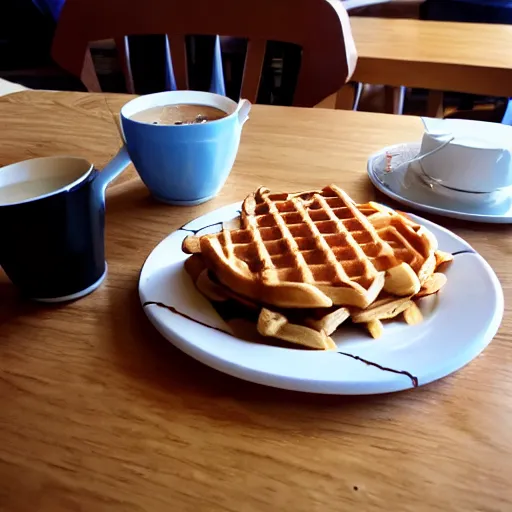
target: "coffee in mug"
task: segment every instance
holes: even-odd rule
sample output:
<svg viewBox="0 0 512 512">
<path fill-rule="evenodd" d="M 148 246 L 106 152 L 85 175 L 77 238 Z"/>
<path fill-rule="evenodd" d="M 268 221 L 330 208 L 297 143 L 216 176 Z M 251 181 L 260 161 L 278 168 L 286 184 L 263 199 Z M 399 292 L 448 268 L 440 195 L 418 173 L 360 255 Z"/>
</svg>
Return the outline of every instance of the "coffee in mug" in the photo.
<svg viewBox="0 0 512 512">
<path fill-rule="evenodd" d="M 133 120 L 150 124 L 167 125 L 200 124 L 218 120 L 229 115 L 222 110 L 213 106 L 208 105 L 190 104 L 176 104 L 174 105 L 169 105 L 153 107 L 136 113 L 130 118 Z"/>
</svg>

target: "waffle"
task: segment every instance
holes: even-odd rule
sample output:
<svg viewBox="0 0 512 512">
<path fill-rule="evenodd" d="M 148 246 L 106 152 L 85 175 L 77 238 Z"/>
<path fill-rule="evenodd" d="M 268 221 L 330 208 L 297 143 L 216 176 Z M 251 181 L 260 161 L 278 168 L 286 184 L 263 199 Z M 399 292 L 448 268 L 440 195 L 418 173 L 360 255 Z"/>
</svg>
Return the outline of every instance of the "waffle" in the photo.
<svg viewBox="0 0 512 512">
<path fill-rule="evenodd" d="M 414 300 L 438 292 L 447 278 L 436 270 L 453 259 L 452 255 L 437 250 L 437 240 L 429 231 L 402 213 L 373 202 L 355 205 L 347 195 L 332 185 L 320 191 L 291 194 L 271 194 L 267 189 L 261 188 L 245 200 L 239 218 L 223 223 L 222 233 L 200 237 L 190 236 L 183 241 L 183 250 L 194 255 L 186 260 L 185 267 L 199 290 L 214 303 L 233 300 L 245 309 L 256 324 L 259 334 L 315 349 L 333 350 L 336 346 L 330 336 L 345 320 L 365 326 L 373 338 L 381 337 L 384 328 L 382 321 L 402 316 L 407 324 L 413 325 L 422 321 L 422 315 Z M 362 287 L 369 302 L 359 301 L 340 303 L 332 299 L 341 297 L 340 288 L 344 288 L 345 299 L 358 288 L 347 285 L 351 281 L 322 281 L 317 278 L 321 271 L 339 272 L 339 264 L 346 275 Z M 331 301 L 318 301 L 318 295 L 304 305 L 298 305 L 296 284 L 316 288 Z M 244 276 L 243 286 L 236 288 L 229 285 L 231 275 L 224 281 L 218 271 L 228 264 L 236 277 Z M 375 281 L 365 288 L 361 276 L 350 272 L 351 266 L 360 264 Z M 351 242 L 355 242 L 366 259 L 363 265 L 356 250 L 354 260 L 339 258 L 340 254 L 351 249 Z M 295 292 L 293 299 L 274 304 L 270 301 L 289 289 Z M 368 292 L 382 273 L 386 276 L 372 300 Z M 299 268 L 301 280 L 286 282 L 283 277 Z M 326 259 L 318 263 L 311 263 L 311 253 L 320 254 Z M 277 282 L 268 281 L 268 268 L 274 271 Z M 303 269 L 296 261 L 301 257 L 307 264 Z M 287 266 L 276 265 L 276 260 L 286 259 Z M 327 239 L 330 250 L 322 251 Z M 307 270 L 317 279 L 308 279 Z M 336 255 L 336 260 L 329 259 L 327 255 Z M 224 307 L 231 311 L 231 302 Z M 272 265 L 263 266 L 269 259 Z M 247 280 L 254 288 L 247 286 Z"/>
<path fill-rule="evenodd" d="M 216 303 L 234 300 L 245 308 L 247 312 L 258 310 L 257 332 L 263 336 L 276 338 L 294 344 L 313 349 L 328 350 L 336 349 L 336 345 L 330 336 L 349 316 L 347 308 L 337 308 L 331 311 L 311 310 L 296 312 L 295 317 L 301 316 L 300 323 L 286 315 L 286 311 L 273 311 L 255 302 L 249 300 L 235 293 L 213 279 L 205 265 L 200 254 L 194 254 L 185 261 L 185 268 L 200 292 L 212 302 Z"/>
<path fill-rule="evenodd" d="M 243 317 L 253 316 L 257 312 L 257 332 L 263 336 L 270 337 L 311 349 L 332 350 L 337 347 L 330 336 L 349 318 L 356 324 L 364 325 L 372 337 L 379 338 L 383 332 L 382 320 L 390 320 L 402 315 L 407 324 L 414 325 L 422 321 L 422 314 L 413 299 L 435 293 L 446 283 L 446 276 L 436 272 L 415 297 L 396 298 L 389 296 L 380 298 L 367 309 L 361 310 L 338 307 L 327 309 L 285 310 L 274 311 L 265 306 L 237 294 L 216 281 L 206 267 L 200 254 L 194 254 L 185 261 L 185 268 L 200 292 L 213 303 L 225 302 L 232 299 L 245 308 L 246 313 Z"/>
<path fill-rule="evenodd" d="M 422 282 L 432 275 L 435 265 L 435 239 L 406 218 L 369 203 L 359 208 L 345 192 L 333 185 L 322 190 L 292 194 L 272 194 L 264 187 L 245 199 L 242 209 L 240 229 L 224 229 L 221 233 L 201 236 L 195 249 L 183 245 L 190 252 L 200 251 L 207 266 L 226 287 L 243 296 L 258 301 L 264 296 L 266 304 L 286 308 L 326 308 L 334 305 L 366 308 L 376 300 L 382 290 L 400 296 L 409 296 L 419 292 Z"/>
<path fill-rule="evenodd" d="M 352 200 L 336 186 L 329 186 L 318 192 L 305 192 L 293 194 L 271 194 L 266 188 L 260 188 L 253 196 L 249 196 L 244 203 L 241 214 L 241 227 L 249 227 L 251 223 L 251 216 L 257 215 L 258 210 L 265 210 L 265 205 L 273 201 L 300 200 L 307 202 L 321 194 L 329 200 L 332 209 L 336 216 L 348 222 L 366 255 L 371 259 L 378 270 L 388 272 L 384 290 L 394 294 L 403 296 L 417 293 L 421 285 L 432 273 L 436 265 L 436 259 L 434 252 L 437 247 L 437 240 L 426 228 L 409 219 L 406 215 L 374 202 L 356 205 L 357 212 L 342 205 L 344 203 L 349 207 L 353 206 Z M 375 251 L 375 245 L 362 242 L 364 232 L 357 232 L 357 223 L 363 215 L 375 229 L 380 240 L 387 243 L 392 249 L 393 257 L 387 257 L 383 253 L 376 257 L 371 253 Z M 395 286 L 394 274 L 411 283 L 411 288 Z M 417 281 L 412 275 L 408 275 L 408 265 L 418 277 Z M 333 195 L 343 198 L 343 202 L 331 199 Z M 355 223 L 350 214 L 354 214 Z"/>
<path fill-rule="evenodd" d="M 327 350 L 335 350 L 336 346 L 333 340 L 328 335 L 324 329 L 319 330 L 307 326 L 291 323 L 287 317 L 281 313 L 272 311 L 264 307 L 260 313 L 257 326 L 258 332 L 264 336 L 268 336 L 273 337 L 309 348 Z"/>
</svg>

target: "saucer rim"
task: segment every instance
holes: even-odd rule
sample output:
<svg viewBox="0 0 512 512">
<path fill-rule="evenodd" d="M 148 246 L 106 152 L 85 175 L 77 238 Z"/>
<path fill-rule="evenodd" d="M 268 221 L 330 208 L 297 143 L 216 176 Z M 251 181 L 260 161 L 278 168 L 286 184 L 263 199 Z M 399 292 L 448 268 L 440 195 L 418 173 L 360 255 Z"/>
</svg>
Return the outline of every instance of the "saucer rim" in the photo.
<svg viewBox="0 0 512 512">
<path fill-rule="evenodd" d="M 415 210 L 446 217 L 475 222 L 486 223 L 496 223 L 501 224 L 512 223 L 512 215 L 498 215 L 490 213 L 486 214 L 462 212 L 457 210 L 451 210 L 417 202 L 395 192 L 389 188 L 377 178 L 374 169 L 374 165 L 375 160 L 386 152 L 404 146 L 415 146 L 419 144 L 417 141 L 389 145 L 370 155 L 367 161 L 367 174 L 372 184 L 381 192 L 392 199 Z M 461 190 L 460 193 L 466 193 Z"/>
</svg>

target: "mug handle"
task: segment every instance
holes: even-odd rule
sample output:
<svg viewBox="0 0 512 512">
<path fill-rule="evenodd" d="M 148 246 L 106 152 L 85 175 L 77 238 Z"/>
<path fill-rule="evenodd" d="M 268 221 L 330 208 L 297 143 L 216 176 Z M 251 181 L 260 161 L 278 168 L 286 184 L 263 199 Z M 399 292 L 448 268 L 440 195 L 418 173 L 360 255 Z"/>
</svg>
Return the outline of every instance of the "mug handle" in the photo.
<svg viewBox="0 0 512 512">
<path fill-rule="evenodd" d="M 106 188 L 118 175 L 122 173 L 131 162 L 126 146 L 124 144 L 119 150 L 115 157 L 105 166 L 101 172 L 97 173 L 94 185 L 102 200 L 104 200 Z"/>
<path fill-rule="evenodd" d="M 251 109 L 252 105 L 250 101 L 246 99 L 241 99 L 237 107 L 236 111 L 240 125 L 241 127 L 247 121 L 249 117 L 249 113 Z"/>
</svg>

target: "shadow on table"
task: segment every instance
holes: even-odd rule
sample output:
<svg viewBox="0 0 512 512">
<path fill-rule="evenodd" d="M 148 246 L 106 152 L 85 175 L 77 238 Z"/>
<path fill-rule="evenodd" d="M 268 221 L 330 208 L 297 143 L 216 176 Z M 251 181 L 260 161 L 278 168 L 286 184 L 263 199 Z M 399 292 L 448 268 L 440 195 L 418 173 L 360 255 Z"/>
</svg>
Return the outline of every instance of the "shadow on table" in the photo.
<svg viewBox="0 0 512 512">
<path fill-rule="evenodd" d="M 151 196 L 148 190 L 143 183 L 138 177 L 134 177 L 118 184 L 114 183 L 107 191 L 106 200 L 106 208 L 109 214 L 114 214 L 126 211 L 127 208 L 133 209 L 142 208 L 157 208 L 162 205 L 155 200 Z"/>
<path fill-rule="evenodd" d="M 23 316 L 34 314 L 40 310 L 41 306 L 35 302 L 22 298 L 19 292 L 13 284 L 8 279 L 0 267 L 0 340 L 1 338 L 1 326 L 7 322 L 11 322 L 17 318 Z"/>
</svg>

